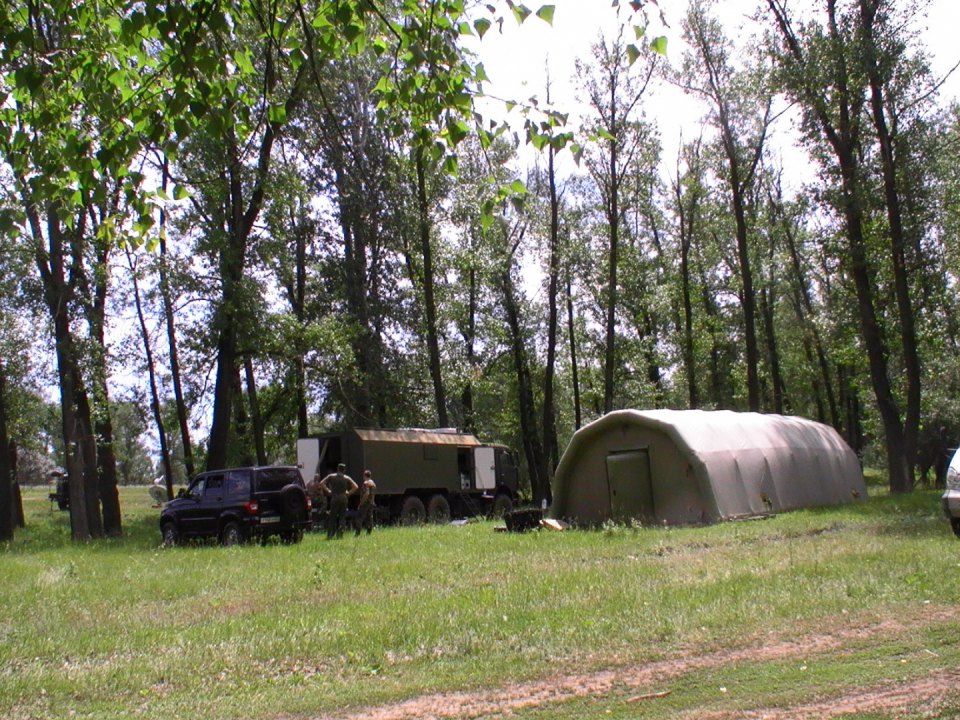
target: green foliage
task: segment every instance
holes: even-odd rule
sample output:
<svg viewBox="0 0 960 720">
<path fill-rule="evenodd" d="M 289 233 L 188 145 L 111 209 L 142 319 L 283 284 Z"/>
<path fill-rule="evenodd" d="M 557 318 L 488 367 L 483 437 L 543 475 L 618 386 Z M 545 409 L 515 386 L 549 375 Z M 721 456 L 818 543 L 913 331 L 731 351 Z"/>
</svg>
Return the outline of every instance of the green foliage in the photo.
<svg viewBox="0 0 960 720">
<path fill-rule="evenodd" d="M 149 450 L 144 443 L 147 428 L 147 419 L 140 404 L 130 401 L 112 403 L 111 418 L 113 423 L 114 437 L 113 449 L 117 459 L 117 472 L 119 485 L 139 485 L 151 481 L 156 476 Z"/>
<path fill-rule="evenodd" d="M 134 159 L 148 148 L 159 147 L 170 158 L 187 136 L 198 130 L 208 134 L 236 131 L 241 142 L 256 123 L 257 101 L 243 81 L 259 72 L 256 58 L 243 47 L 221 54 L 221 42 L 232 30 L 253 23 L 280 49 L 294 73 L 305 62 L 334 61 L 366 52 L 368 47 L 386 60 L 378 89 L 382 116 L 398 133 L 413 127 L 415 141 L 442 154 L 462 141 L 472 117 L 472 95 L 482 78 L 455 42 L 468 19 L 463 2 L 450 0 L 426 8 L 414 0 L 405 0 L 385 14 L 379 8 L 358 2 L 323 3 L 312 9 L 301 5 L 263 12 L 258 0 L 235 0 L 224 4 L 147 2 L 128 11 L 112 10 L 95 1 L 51 1 L 1 11 L 0 88 L 6 101 L 0 109 L 0 150 L 22 190 L 58 205 L 64 222 L 72 224 L 76 207 L 104 200 L 105 179 L 122 178 L 123 213 L 131 212 L 137 236 L 147 233 L 153 221 L 152 191 L 142 173 L 131 170 Z M 287 122 L 288 106 L 267 97 L 267 120 L 277 126 Z M 525 6 L 506 3 L 519 23 L 532 13 Z M 551 23 L 553 6 L 544 6 L 536 14 Z M 122 225 L 123 217 L 100 226 L 105 233 Z M 491 22 L 479 18 L 474 24 L 481 37 Z M 433 135 L 438 135 L 444 145 L 434 145 Z"/>
</svg>

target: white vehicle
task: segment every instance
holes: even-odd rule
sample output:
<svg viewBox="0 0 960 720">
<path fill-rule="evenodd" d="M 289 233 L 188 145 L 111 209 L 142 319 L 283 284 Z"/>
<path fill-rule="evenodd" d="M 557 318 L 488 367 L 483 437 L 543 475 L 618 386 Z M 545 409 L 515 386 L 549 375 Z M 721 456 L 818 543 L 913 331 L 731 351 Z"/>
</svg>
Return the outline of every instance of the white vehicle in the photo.
<svg viewBox="0 0 960 720">
<path fill-rule="evenodd" d="M 947 470 L 946 477 L 946 489 L 942 497 L 942 503 L 943 509 L 950 522 L 955 534 L 960 538 L 960 449 L 954 455 Z"/>
</svg>

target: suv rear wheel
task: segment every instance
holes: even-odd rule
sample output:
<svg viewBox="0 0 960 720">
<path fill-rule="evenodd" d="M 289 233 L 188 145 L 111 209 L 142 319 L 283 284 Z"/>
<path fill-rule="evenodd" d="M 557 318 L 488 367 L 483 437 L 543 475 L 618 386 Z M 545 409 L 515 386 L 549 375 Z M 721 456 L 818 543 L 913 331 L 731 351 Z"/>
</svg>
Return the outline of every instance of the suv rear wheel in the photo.
<svg viewBox="0 0 960 720">
<path fill-rule="evenodd" d="M 243 543 L 245 539 L 241 525 L 235 521 L 229 521 L 223 528 L 221 535 L 221 545 L 228 546 L 237 545 Z"/>
<path fill-rule="evenodd" d="M 952 518 L 950 519 L 952 530 L 956 536 L 960 537 L 960 518 Z"/>
</svg>

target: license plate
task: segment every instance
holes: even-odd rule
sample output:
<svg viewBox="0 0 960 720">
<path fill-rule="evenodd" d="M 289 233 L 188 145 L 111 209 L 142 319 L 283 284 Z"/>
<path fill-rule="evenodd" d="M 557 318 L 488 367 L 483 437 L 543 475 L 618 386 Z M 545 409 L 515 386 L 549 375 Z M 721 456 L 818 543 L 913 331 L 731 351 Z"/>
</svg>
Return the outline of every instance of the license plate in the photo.
<svg viewBox="0 0 960 720">
<path fill-rule="evenodd" d="M 276 523 L 280 522 L 280 516 L 265 516 L 260 518 L 260 524 L 269 524 Z"/>
</svg>

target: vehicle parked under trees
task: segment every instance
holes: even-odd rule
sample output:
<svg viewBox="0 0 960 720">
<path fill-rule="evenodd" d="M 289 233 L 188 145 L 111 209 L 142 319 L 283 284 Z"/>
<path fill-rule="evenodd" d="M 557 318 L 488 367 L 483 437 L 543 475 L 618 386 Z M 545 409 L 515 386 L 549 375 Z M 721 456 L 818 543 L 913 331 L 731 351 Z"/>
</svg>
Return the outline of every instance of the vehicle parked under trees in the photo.
<svg viewBox="0 0 960 720">
<path fill-rule="evenodd" d="M 186 489 L 180 491 L 177 498 L 167 503 L 161 513 L 159 524 L 164 545 L 170 547 L 192 538 L 214 538 L 224 545 L 234 545 L 253 539 L 262 541 L 277 535 L 283 543 L 295 543 L 302 540 L 303 533 L 311 528 L 311 504 L 297 468 L 284 466 L 268 466 L 218 470 L 198 474 Z"/>
</svg>

